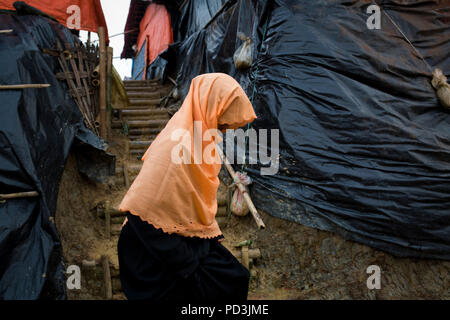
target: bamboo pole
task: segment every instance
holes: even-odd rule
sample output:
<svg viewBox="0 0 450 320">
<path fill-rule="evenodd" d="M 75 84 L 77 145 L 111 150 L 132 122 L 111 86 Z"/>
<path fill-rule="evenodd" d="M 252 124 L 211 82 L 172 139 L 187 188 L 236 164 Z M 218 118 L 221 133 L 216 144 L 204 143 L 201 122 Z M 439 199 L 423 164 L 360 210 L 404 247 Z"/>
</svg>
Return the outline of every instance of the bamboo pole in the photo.
<svg viewBox="0 0 450 320">
<path fill-rule="evenodd" d="M 107 256 L 103 255 L 101 259 L 102 261 L 103 271 L 104 275 L 105 287 L 105 297 L 107 300 L 111 300 L 112 298 L 112 291 L 111 274 L 109 264 L 109 260 Z"/>
<path fill-rule="evenodd" d="M 101 218 L 105 218 L 106 220 L 106 212 L 107 210 L 110 218 L 115 217 L 125 217 L 126 215 L 126 213 L 116 209 L 112 208 L 106 209 L 106 203 L 105 205 L 105 209 L 99 209 L 97 213 L 98 217 Z"/>
<path fill-rule="evenodd" d="M 39 193 L 34 191 L 30 192 L 26 192 L 7 194 L 0 194 L 0 201 L 11 199 L 21 198 L 25 198 L 38 197 L 39 195 Z"/>
<path fill-rule="evenodd" d="M 91 43 L 91 32 L 89 30 L 88 34 L 87 45 L 87 47 L 90 47 Z"/>
<path fill-rule="evenodd" d="M 241 260 L 243 265 L 249 270 L 250 268 L 249 249 L 248 246 L 243 246 L 241 249 Z"/>
<path fill-rule="evenodd" d="M 216 217 L 227 217 L 227 208 L 228 210 L 227 206 L 218 206 L 218 209 L 216 213 Z"/>
<path fill-rule="evenodd" d="M 98 78 L 99 76 L 100 65 L 97 65 L 92 72 L 92 75 L 90 75 L 94 78 Z"/>
<path fill-rule="evenodd" d="M 234 170 L 225 155 L 224 155 L 222 150 L 218 147 L 216 149 L 218 152 L 224 164 L 231 176 L 233 180 L 236 184 L 242 194 L 257 225 L 259 229 L 264 229 L 265 225 L 257 210 L 252 201 L 246 190 L 244 185 L 241 183 L 237 182 L 236 175 L 235 171 Z"/>
<path fill-rule="evenodd" d="M 50 84 L 18 84 L 16 85 L 0 85 L 0 90 L 15 90 L 19 89 L 36 88 L 47 88 L 51 86 Z"/>
<path fill-rule="evenodd" d="M 111 222 L 110 207 L 110 203 L 111 202 L 107 201 L 105 203 L 105 230 L 107 239 L 110 239 L 111 235 Z"/>
<path fill-rule="evenodd" d="M 107 104 L 106 97 L 106 75 L 107 59 L 106 38 L 105 27 L 99 27 L 98 30 L 100 49 L 100 99 L 100 134 L 101 138 L 106 139 L 107 137 L 107 117 L 106 102 Z"/>
<path fill-rule="evenodd" d="M 101 86 L 100 85 L 100 80 L 94 78 L 91 82 L 92 86 L 97 87 Z"/>
<path fill-rule="evenodd" d="M 112 83 L 113 53 L 113 48 L 108 46 L 107 51 L 107 87 L 106 85 L 107 91 L 107 115 L 106 119 L 107 127 L 107 136 L 111 136 L 111 119 L 112 107 L 111 103 L 112 87 Z"/>
<path fill-rule="evenodd" d="M 85 268 L 95 268 L 97 264 L 97 261 L 95 260 L 83 260 L 82 263 L 82 267 Z"/>
<path fill-rule="evenodd" d="M 261 253 L 260 249 L 256 248 L 254 249 L 250 249 L 246 246 L 244 247 L 248 248 L 248 258 L 251 259 L 256 259 L 261 258 Z M 243 247 L 242 246 L 240 251 L 237 251 L 232 254 L 238 259 L 241 259 L 242 257 L 242 248 L 245 248 Z"/>
</svg>

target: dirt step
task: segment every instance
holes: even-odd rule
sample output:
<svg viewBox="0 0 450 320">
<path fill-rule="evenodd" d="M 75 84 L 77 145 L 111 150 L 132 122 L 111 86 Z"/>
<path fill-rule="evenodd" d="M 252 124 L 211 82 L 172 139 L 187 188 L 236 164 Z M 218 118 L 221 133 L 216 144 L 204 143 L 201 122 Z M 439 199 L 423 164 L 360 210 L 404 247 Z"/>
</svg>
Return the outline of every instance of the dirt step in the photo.
<svg viewBox="0 0 450 320">
<path fill-rule="evenodd" d="M 126 87 L 126 90 L 127 94 L 134 93 L 150 93 L 159 92 L 157 93 L 165 92 L 170 89 L 165 86 L 159 85 L 152 85 L 150 86 L 138 86 Z"/>
<path fill-rule="evenodd" d="M 126 121 L 128 128 L 141 128 L 139 129 L 148 128 L 164 128 L 165 126 L 168 122 L 167 118 L 166 120 L 132 120 Z M 112 121 L 112 128 L 115 129 L 119 129 L 123 128 L 123 121 Z"/>
<path fill-rule="evenodd" d="M 159 80 L 127 80 L 123 81 L 125 87 L 148 86 L 148 85 L 157 84 L 161 84 Z"/>
<path fill-rule="evenodd" d="M 154 140 L 146 140 L 144 141 L 130 141 L 130 150 L 135 149 L 143 149 L 143 148 L 147 149 L 153 141 Z"/>
<path fill-rule="evenodd" d="M 130 136 L 136 136 L 151 135 L 155 135 L 159 134 L 162 129 L 163 128 L 130 128 L 128 133 L 129 133 Z M 120 128 L 122 128 L 121 126 Z"/>
<path fill-rule="evenodd" d="M 160 99 L 161 97 L 161 95 L 159 91 L 146 91 L 142 90 L 144 91 L 133 91 L 127 92 L 127 95 L 129 99 Z"/>
<path fill-rule="evenodd" d="M 154 109 L 125 109 L 121 111 L 122 113 L 122 118 L 130 119 L 134 119 L 139 120 L 137 119 L 145 120 L 154 119 L 152 120 L 166 119 L 170 119 L 170 117 L 166 109 L 160 109 L 156 108 Z"/>
<path fill-rule="evenodd" d="M 157 115 L 165 115 L 169 116 L 168 113 L 167 109 L 162 108 L 148 109 L 144 109 L 140 108 L 134 109 L 128 108 L 130 109 L 126 109 L 122 110 L 122 115 L 125 116 L 137 116 L 146 115 L 150 116 Z"/>
<path fill-rule="evenodd" d="M 154 115 L 132 115 L 122 116 L 122 119 L 130 121 L 128 120 L 168 120 L 171 118 L 166 114 L 167 115 L 161 114 L 158 114 Z"/>
<path fill-rule="evenodd" d="M 159 105 L 161 101 L 161 99 L 157 98 L 159 99 L 130 99 L 129 102 L 129 107 L 131 108 L 135 106 L 152 106 Z"/>
<path fill-rule="evenodd" d="M 128 135 L 128 137 L 130 141 L 143 140 L 153 140 L 155 139 L 157 135 L 155 134 L 150 134 L 148 135 Z"/>
</svg>

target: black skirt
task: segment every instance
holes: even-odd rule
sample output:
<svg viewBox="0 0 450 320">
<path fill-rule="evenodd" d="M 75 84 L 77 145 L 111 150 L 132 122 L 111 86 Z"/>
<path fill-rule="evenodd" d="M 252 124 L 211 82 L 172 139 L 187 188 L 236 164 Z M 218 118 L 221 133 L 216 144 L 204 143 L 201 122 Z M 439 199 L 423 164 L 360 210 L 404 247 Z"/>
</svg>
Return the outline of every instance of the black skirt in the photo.
<svg viewBox="0 0 450 320">
<path fill-rule="evenodd" d="M 143 221 L 137 216 L 127 213 L 128 222 L 122 229 L 118 244 L 120 274 L 123 290 L 127 298 L 131 300 L 140 299 L 147 299 L 155 301 L 243 301 L 247 299 L 249 279 L 249 272 L 229 251 L 218 242 L 219 238 L 211 239 L 204 239 L 196 237 L 185 237 L 175 234 L 168 234 Z"/>
</svg>

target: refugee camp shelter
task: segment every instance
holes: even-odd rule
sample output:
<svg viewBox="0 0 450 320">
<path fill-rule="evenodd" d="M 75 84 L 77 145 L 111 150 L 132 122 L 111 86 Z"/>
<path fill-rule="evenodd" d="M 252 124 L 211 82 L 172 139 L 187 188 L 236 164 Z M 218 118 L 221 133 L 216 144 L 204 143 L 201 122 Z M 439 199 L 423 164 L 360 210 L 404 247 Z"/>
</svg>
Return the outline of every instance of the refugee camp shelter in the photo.
<svg viewBox="0 0 450 320">
<path fill-rule="evenodd" d="M 176 78 L 178 92 L 182 98 L 188 91 L 191 78 L 206 72 L 224 72 L 238 80 L 249 96 L 258 116 L 249 128 L 270 130 L 278 130 L 279 148 L 273 144 L 268 150 L 269 162 L 248 154 L 245 169 L 253 180 L 251 194 L 257 208 L 278 217 L 319 229 L 335 232 L 344 237 L 402 257 L 450 259 L 449 205 L 450 113 L 442 107 L 430 82 L 432 70 L 439 67 L 448 77 L 450 70 L 450 13 L 446 1 L 370 1 L 236 0 L 188 1 L 154 1 L 170 12 L 174 43 L 146 68 L 147 77 Z M 131 51 L 143 29 L 135 30 L 145 13 L 157 5 L 132 0 L 126 30 L 127 36 L 122 57 L 140 60 L 141 53 Z M 234 55 L 246 42 L 251 43 L 250 68 L 238 68 Z M 379 10 L 380 28 L 369 27 L 375 11 L 367 9 L 374 4 Z M 271 164 L 279 168 L 275 175 L 262 175 L 260 169 Z M 148 64 L 140 63 L 139 71 Z"/>
<path fill-rule="evenodd" d="M 167 49 L 169 45 L 173 43 L 173 33 L 171 23 L 171 18 L 169 13 L 165 6 L 155 3 L 136 1 L 132 1 L 130 7 L 125 30 L 125 47 L 121 58 L 133 58 L 132 73 L 132 78 L 137 80 L 140 79 L 146 79 L 147 75 L 146 71 L 148 67 L 156 58 L 160 53 Z"/>
<path fill-rule="evenodd" d="M 97 32 L 99 26 L 106 27 L 100 1 L 67 1 L 63 0 L 14 2 L 2 0 L 0 4 L 0 67 L 2 71 L 0 75 L 0 229 L 0 299 L 62 299 L 66 297 L 66 267 L 63 260 L 60 237 L 55 225 L 55 215 L 59 184 L 69 152 L 76 152 L 80 170 L 97 180 L 109 175 L 115 158 L 105 153 L 104 141 L 97 136 L 94 122 L 98 113 L 98 90 L 91 75 L 98 64 L 98 48 L 92 45 L 84 46 L 74 32 L 64 26 L 71 15 L 66 9 L 71 5 L 77 5 L 81 11 L 80 29 Z"/>
</svg>

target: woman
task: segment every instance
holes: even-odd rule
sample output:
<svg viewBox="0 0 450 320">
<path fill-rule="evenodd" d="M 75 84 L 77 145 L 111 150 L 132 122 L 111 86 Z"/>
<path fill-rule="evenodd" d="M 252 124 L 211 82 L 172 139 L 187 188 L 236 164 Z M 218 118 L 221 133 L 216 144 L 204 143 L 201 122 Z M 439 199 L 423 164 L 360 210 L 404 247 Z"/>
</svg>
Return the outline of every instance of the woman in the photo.
<svg viewBox="0 0 450 320">
<path fill-rule="evenodd" d="M 201 156 L 211 151 L 211 141 L 198 140 L 194 136 L 200 132 L 204 133 L 212 129 L 237 129 L 256 118 L 252 105 L 239 84 L 229 75 L 218 73 L 199 75 L 192 80 L 189 92 L 181 107 L 154 141 L 143 157 L 143 167 L 120 205 L 120 210 L 127 213 L 127 219 L 120 236 L 118 246 L 120 273 L 123 289 L 128 299 L 216 301 L 222 299 L 246 300 L 248 291 L 249 273 L 219 241 L 223 237 L 215 218 L 217 207 L 216 195 L 219 182 L 218 176 L 221 165 L 205 159 L 194 159 L 200 149 Z M 184 142 L 180 149 L 180 136 Z"/>
</svg>

